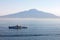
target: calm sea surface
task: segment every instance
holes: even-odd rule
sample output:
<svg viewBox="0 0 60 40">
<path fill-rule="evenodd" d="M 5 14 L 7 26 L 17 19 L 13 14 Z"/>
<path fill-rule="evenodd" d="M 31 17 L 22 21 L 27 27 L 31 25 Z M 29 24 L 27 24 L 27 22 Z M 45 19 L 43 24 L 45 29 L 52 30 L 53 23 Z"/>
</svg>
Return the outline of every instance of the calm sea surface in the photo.
<svg viewBox="0 0 60 40">
<path fill-rule="evenodd" d="M 25 19 L 21 18 L 0 18 L 0 40 L 60 40 L 60 19 L 37 19 L 39 18 L 35 19 L 37 18 L 32 19 L 34 18 L 23 18 Z M 26 29 L 9 29 L 8 26 L 13 26 L 17 25 L 17 24 L 22 26 L 29 27 Z"/>
</svg>

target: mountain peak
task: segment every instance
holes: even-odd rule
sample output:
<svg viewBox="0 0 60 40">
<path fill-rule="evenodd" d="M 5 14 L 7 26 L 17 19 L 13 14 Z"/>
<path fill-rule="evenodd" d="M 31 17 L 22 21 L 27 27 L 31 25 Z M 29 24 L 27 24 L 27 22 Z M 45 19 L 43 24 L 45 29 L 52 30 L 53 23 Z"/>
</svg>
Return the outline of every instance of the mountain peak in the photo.
<svg viewBox="0 0 60 40">
<path fill-rule="evenodd" d="M 39 11 L 36 9 L 31 9 L 28 11 Z"/>
<path fill-rule="evenodd" d="M 14 14 L 4 16 L 0 17 L 1 18 L 59 18 L 59 17 L 53 14 L 44 12 L 42 11 L 40 11 L 36 9 L 29 9 L 31 10 L 21 12 Z"/>
</svg>

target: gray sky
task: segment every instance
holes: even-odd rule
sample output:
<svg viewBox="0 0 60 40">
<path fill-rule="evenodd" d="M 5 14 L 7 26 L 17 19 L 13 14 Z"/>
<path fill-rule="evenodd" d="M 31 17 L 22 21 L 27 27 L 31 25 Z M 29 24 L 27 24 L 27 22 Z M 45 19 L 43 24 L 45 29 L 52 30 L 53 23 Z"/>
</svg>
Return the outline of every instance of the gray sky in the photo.
<svg viewBox="0 0 60 40">
<path fill-rule="evenodd" d="M 60 16 L 60 0 L 0 0 L 0 16 L 10 14 L 23 11 L 26 10 L 33 9 L 37 9 L 42 11 L 47 12 L 54 14 L 58 16 Z"/>
</svg>

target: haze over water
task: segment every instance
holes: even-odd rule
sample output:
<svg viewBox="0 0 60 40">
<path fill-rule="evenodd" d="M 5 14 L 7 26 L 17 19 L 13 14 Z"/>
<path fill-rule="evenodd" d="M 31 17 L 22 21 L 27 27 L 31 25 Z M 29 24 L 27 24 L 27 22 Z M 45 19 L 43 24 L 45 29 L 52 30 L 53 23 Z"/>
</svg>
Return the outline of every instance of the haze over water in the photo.
<svg viewBox="0 0 60 40">
<path fill-rule="evenodd" d="M 0 18 L 0 40 L 60 40 L 60 19 L 42 19 L 34 18 L 34 19 L 32 18 L 28 18 L 24 19 L 20 18 L 15 18 L 11 19 L 13 18 L 8 19 L 10 18 L 7 18 L 3 19 L 5 18 Z M 18 25 L 16 24 L 28 27 L 27 29 L 17 29 L 19 30 L 12 29 L 8 29 L 8 26 L 13 26 Z"/>
</svg>

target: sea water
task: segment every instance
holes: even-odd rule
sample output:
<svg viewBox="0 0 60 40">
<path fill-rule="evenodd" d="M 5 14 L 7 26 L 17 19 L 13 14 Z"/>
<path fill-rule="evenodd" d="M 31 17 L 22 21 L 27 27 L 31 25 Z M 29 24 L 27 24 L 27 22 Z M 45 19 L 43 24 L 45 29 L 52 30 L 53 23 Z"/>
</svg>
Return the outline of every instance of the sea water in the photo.
<svg viewBox="0 0 60 40">
<path fill-rule="evenodd" d="M 44 19 L 34 18 L 0 18 L 0 40 L 60 40 L 60 19 L 55 19 L 57 18 L 54 19 L 50 19 L 52 18 L 48 19 Z M 27 29 L 10 29 L 7 27 L 11 26 L 14 26 L 17 25 L 28 27 Z"/>
</svg>

